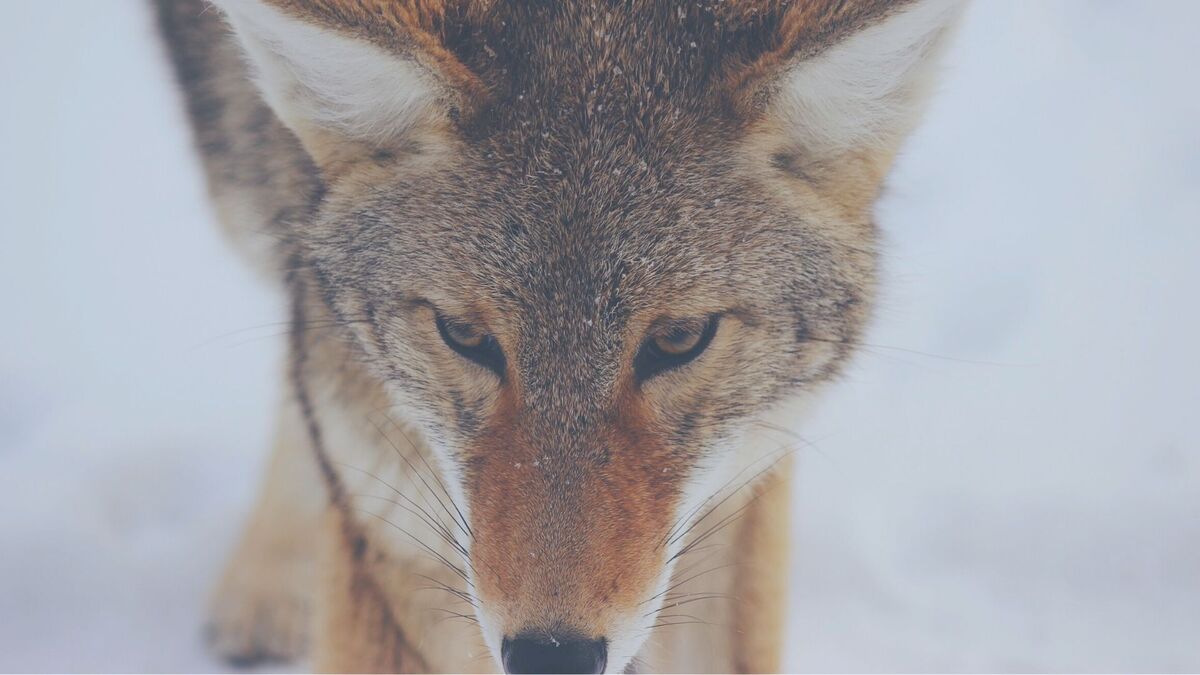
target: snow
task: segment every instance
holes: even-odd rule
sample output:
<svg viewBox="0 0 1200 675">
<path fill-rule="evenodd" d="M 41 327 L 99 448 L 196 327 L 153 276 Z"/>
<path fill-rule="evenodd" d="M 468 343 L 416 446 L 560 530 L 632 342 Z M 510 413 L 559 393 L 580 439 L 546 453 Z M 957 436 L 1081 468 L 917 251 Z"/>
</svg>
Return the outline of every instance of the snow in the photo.
<svg viewBox="0 0 1200 675">
<path fill-rule="evenodd" d="M 888 237 L 885 294 L 878 320 L 852 373 L 828 394 L 804 435 L 816 445 L 800 459 L 788 665 L 806 671 L 1200 670 L 1200 372 L 1200 310 L 1200 88 L 1195 87 L 1200 4 L 1187 2 L 980 0 L 973 5 L 926 123 L 908 147 L 878 213 Z M 281 356 L 279 302 L 228 251 L 213 224 L 173 91 L 141 2 L 9 3 L 0 32 L 0 192 L 0 511 L 0 670 L 218 671 L 199 639 L 205 596 L 250 501 L 268 440 Z"/>
</svg>

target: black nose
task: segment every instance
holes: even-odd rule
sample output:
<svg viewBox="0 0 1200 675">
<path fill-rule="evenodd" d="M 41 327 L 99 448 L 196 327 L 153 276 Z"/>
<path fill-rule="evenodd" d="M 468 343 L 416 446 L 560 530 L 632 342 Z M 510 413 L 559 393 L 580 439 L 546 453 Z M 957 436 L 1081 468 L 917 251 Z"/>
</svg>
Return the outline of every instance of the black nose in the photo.
<svg viewBox="0 0 1200 675">
<path fill-rule="evenodd" d="M 507 674 L 550 674 L 603 673 L 607 660 L 606 640 L 582 640 L 544 635 L 531 635 L 525 637 L 505 638 L 502 645 L 502 661 Z"/>
</svg>

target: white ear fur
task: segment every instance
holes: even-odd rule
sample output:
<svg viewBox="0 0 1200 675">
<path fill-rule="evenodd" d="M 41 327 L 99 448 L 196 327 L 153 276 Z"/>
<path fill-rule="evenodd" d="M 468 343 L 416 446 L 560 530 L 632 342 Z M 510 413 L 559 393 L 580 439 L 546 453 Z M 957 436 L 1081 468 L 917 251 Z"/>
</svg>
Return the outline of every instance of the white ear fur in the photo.
<svg viewBox="0 0 1200 675">
<path fill-rule="evenodd" d="M 253 68 L 258 85 L 265 99 L 280 118 L 303 138 L 311 128 L 333 131 L 351 139 L 378 144 L 394 139 L 431 110 L 434 88 L 428 73 L 417 63 L 389 53 L 368 42 L 348 37 L 288 15 L 260 0 L 211 0 L 226 13 Z"/>
<path fill-rule="evenodd" d="M 931 66 L 948 30 L 964 4 L 961 0 L 916 0 L 908 5 L 796 66 L 787 74 L 774 103 L 776 112 L 800 138 L 801 143 L 812 150 L 833 152 L 868 145 L 888 145 L 903 137 L 914 123 L 930 79 Z"/>
</svg>

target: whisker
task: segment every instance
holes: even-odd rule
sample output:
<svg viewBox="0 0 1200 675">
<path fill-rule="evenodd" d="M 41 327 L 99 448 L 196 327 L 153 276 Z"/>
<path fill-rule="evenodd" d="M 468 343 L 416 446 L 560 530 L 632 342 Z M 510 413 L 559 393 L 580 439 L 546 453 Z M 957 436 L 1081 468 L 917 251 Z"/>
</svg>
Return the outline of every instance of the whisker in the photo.
<svg viewBox="0 0 1200 675">
<path fill-rule="evenodd" d="M 1017 368 L 1032 367 L 1032 364 L 1007 363 L 967 359 L 936 354 L 908 348 L 889 346 L 850 340 L 823 338 L 812 336 L 806 336 L 803 341 L 819 342 L 831 344 L 848 345 L 859 348 L 872 349 L 879 349 L 900 352 L 943 361 L 970 365 L 1000 367 L 1010 367 Z"/>
<path fill-rule="evenodd" d="M 468 620 L 471 623 L 478 625 L 478 621 L 476 617 L 466 614 L 439 607 L 435 607 L 431 608 L 428 608 L 428 611 L 439 611 L 448 615 L 437 622 L 440 623 L 445 620 L 456 619 Z"/>
<path fill-rule="evenodd" d="M 473 538 L 473 534 L 467 520 L 450 493 L 439 477 L 438 472 L 432 468 L 417 445 L 398 422 L 394 419 L 385 411 L 382 414 L 405 439 L 409 445 L 415 452 L 431 476 L 441 489 L 457 514 L 464 532 L 469 537 Z"/>
<path fill-rule="evenodd" d="M 667 540 L 662 545 L 668 545 L 676 541 L 686 534 L 687 530 L 696 525 L 714 511 L 729 498 L 763 472 L 758 473 L 748 481 L 734 490 L 686 529 L 681 532 L 676 531 L 685 524 L 709 502 L 723 492 L 747 471 L 765 458 L 760 458 L 743 467 L 723 485 L 683 516 L 668 534 Z M 768 469 L 775 463 L 770 463 Z M 789 446 L 785 445 L 780 448 L 786 448 Z M 770 457 L 769 453 L 766 457 Z"/>
<path fill-rule="evenodd" d="M 786 457 L 796 452 L 798 448 L 785 446 L 784 451 L 777 457 L 768 463 L 766 467 L 756 473 L 731 492 L 721 499 L 700 517 L 668 540 L 668 545 L 673 544 L 681 539 L 694 529 L 707 518 L 717 511 L 722 505 L 748 485 L 752 484 L 759 478 L 771 470 Z M 757 461 L 749 464 L 740 471 L 735 477 L 739 476 L 757 463 Z M 720 490 L 710 497 L 710 499 L 720 494 Z M 679 552 L 672 559 L 679 557 L 683 553 Z M 689 546 L 697 544 L 694 540 Z M 708 499 L 701 503 L 708 503 Z"/>
<path fill-rule="evenodd" d="M 639 605 L 643 605 L 665 595 L 671 591 L 676 589 L 685 584 L 698 578 L 719 570 L 737 566 L 737 563 L 727 563 L 706 570 L 683 579 L 669 586 L 661 592 L 642 601 Z"/>
<path fill-rule="evenodd" d="M 474 608 L 478 607 L 474 602 L 453 589 L 436 586 L 424 586 L 420 587 L 412 588 L 412 592 L 423 591 L 440 591 L 447 592 L 454 596 L 458 601 L 466 602 Z"/>
<path fill-rule="evenodd" d="M 411 471 L 438 503 L 441 508 L 465 534 L 466 532 L 441 500 L 405 454 L 396 444 L 379 423 L 368 417 L 368 421 L 372 424 L 393 449 L 396 455 Z M 424 492 L 418 490 L 418 494 L 430 509 L 434 508 L 427 499 Z M 405 440 L 413 445 L 410 439 Z M 442 522 L 439 516 L 438 521 Z"/>
<path fill-rule="evenodd" d="M 436 559 L 460 577 L 469 583 L 471 581 L 465 571 L 455 565 L 424 542 L 403 528 L 386 518 L 364 509 L 355 508 L 354 510 L 374 517 L 390 525 L 408 537 L 415 543 L 423 548 Z"/>
<path fill-rule="evenodd" d="M 743 505 L 717 523 L 680 550 L 679 552 L 672 556 L 671 560 L 678 558 L 690 551 L 696 545 L 711 537 L 729 525 L 742 517 L 748 509 L 774 486 L 771 486 L 759 493 L 754 495 Z"/>
<path fill-rule="evenodd" d="M 692 543 L 685 546 L 678 552 L 669 559 L 669 561 L 676 559 L 692 551 L 692 544 L 696 544 L 700 543 L 714 535 L 731 522 L 735 520 L 743 514 L 753 504 L 755 500 L 751 499 L 731 513 L 723 518 L 695 539 Z"/>
<path fill-rule="evenodd" d="M 360 473 L 372 478 L 388 489 L 401 497 L 427 517 L 430 521 L 436 521 L 436 526 L 431 522 L 426 523 L 457 549 L 465 553 L 465 549 L 441 519 L 423 508 L 400 490 L 372 472 L 341 462 L 331 462 L 334 464 Z M 355 496 L 368 497 L 374 497 L 380 499 L 387 498 L 364 494 Z M 426 501 L 426 506 L 432 509 L 431 505 Z"/>
<path fill-rule="evenodd" d="M 398 501 L 382 496 L 363 494 L 355 494 L 350 496 L 369 499 L 375 499 L 386 502 L 405 510 L 417 517 L 431 528 L 437 534 L 464 557 L 464 563 L 470 568 L 471 564 L 467 556 L 469 555 L 466 549 L 447 534 L 443 532 L 436 527 L 422 515 Z M 406 499 L 406 496 L 400 495 Z"/>
<path fill-rule="evenodd" d="M 473 532 L 460 508 L 455 500 L 438 476 L 438 472 L 429 464 L 419 446 L 408 434 L 404 429 L 386 410 L 381 410 L 381 414 L 402 436 L 419 458 L 433 479 L 440 488 L 457 515 L 457 519 L 434 492 L 434 496 L 447 514 L 469 538 L 473 538 Z M 405 458 L 407 464 L 432 494 L 433 491 L 421 476 L 419 471 Z M 489 563 L 484 563 L 490 571 L 498 577 L 503 576 Z M 399 449 L 392 443 L 394 449 L 399 453 Z M 472 566 L 472 572 L 476 571 Z M 391 442 L 390 438 L 384 435 Z"/>
<path fill-rule="evenodd" d="M 673 626 L 688 625 L 698 625 L 715 626 L 716 624 L 700 621 L 689 621 L 686 620 L 682 621 L 678 621 L 652 624 L 649 628 L 651 630 Z"/>
<path fill-rule="evenodd" d="M 254 336 L 224 345 L 223 349 L 232 349 L 263 340 L 290 335 L 296 325 L 302 325 L 305 331 L 328 330 L 348 327 L 356 323 L 367 323 L 367 321 L 330 319 L 308 321 L 298 324 L 291 322 L 275 322 L 231 331 L 208 338 L 187 348 L 186 353 L 196 352 L 214 346 L 227 339 L 246 333 L 267 328 L 281 328 L 287 326 L 288 328 L 261 335 Z"/>
<path fill-rule="evenodd" d="M 472 606 L 477 607 L 477 601 L 474 595 L 466 591 L 454 588 L 443 582 L 433 577 L 416 572 L 415 576 L 426 580 L 436 585 L 436 587 L 456 595 L 470 603 Z"/>
<path fill-rule="evenodd" d="M 708 563 L 716 554 L 720 550 L 725 548 L 728 544 L 717 543 L 713 543 L 702 547 L 711 551 L 706 555 L 700 556 L 689 565 L 678 569 L 673 574 L 673 578 L 682 578 L 698 568 Z M 689 550 L 688 554 L 692 554 L 697 553 L 700 549 Z M 684 557 L 682 554 L 679 559 Z"/>
<path fill-rule="evenodd" d="M 674 619 L 689 619 L 698 622 L 713 625 L 713 623 L 690 614 L 683 614 L 663 614 L 659 615 L 659 619 L 665 619 L 669 620 Z"/>
<path fill-rule="evenodd" d="M 373 420 L 369 420 L 376 427 L 379 432 L 392 446 L 397 455 L 409 468 L 431 494 L 445 512 L 464 534 L 471 538 L 470 530 L 465 524 L 456 519 L 454 515 L 408 458 L 399 448 L 379 424 Z M 394 427 L 400 430 L 402 435 L 409 444 L 412 449 L 420 454 L 416 445 L 399 426 L 397 422 L 385 414 L 385 416 Z M 454 511 L 458 511 L 457 506 Z"/>
<path fill-rule="evenodd" d="M 697 596 L 686 599 L 676 600 L 664 599 L 663 609 L 674 608 L 686 605 L 692 603 L 717 599 L 724 600 L 735 600 L 734 596 L 720 593 L 695 593 L 693 594 L 685 594 Z"/>
<path fill-rule="evenodd" d="M 833 458 L 829 455 L 813 440 L 787 428 L 760 420 L 753 420 L 750 424 L 757 427 L 782 434 L 792 439 L 802 445 L 797 449 L 810 450 L 819 455 L 824 459 L 830 462 L 834 462 Z"/>
</svg>

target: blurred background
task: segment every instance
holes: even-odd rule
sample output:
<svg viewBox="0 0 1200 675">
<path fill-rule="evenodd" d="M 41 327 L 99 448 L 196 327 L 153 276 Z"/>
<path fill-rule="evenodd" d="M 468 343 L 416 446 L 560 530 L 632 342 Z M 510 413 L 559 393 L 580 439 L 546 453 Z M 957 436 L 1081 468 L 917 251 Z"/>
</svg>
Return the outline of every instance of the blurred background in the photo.
<svg viewBox="0 0 1200 675">
<path fill-rule="evenodd" d="M 1200 669 L 1200 91 L 1200 2 L 975 0 L 925 124 L 907 147 L 878 213 L 887 235 L 884 298 L 868 347 L 801 432 L 815 444 L 799 461 L 788 667 L 800 671 L 1168 671 Z M 0 28 L 0 658 L 0 670 L 209 671 L 226 668 L 207 655 L 200 636 L 206 595 L 248 509 L 266 452 L 283 351 L 280 301 L 235 259 L 217 234 L 175 92 L 146 10 L 138 0 L 8 1 Z"/>
</svg>

